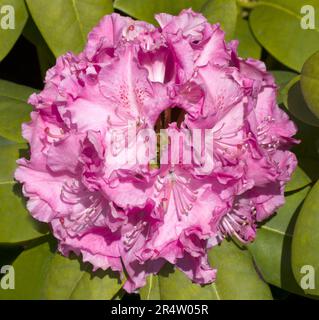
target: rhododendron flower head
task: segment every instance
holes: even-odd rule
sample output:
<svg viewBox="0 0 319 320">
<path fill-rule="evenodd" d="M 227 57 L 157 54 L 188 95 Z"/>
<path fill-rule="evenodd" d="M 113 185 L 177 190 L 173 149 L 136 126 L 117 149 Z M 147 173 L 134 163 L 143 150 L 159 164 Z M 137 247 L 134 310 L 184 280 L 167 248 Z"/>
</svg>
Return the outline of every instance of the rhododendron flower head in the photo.
<svg viewBox="0 0 319 320">
<path fill-rule="evenodd" d="M 47 72 L 44 90 L 30 97 L 29 103 L 33 105 L 30 122 L 23 125 L 23 137 L 30 143 L 31 159 L 19 159 L 15 178 L 23 184 L 23 191 L 28 200 L 28 209 L 34 218 L 49 224 L 58 243 L 58 250 L 64 255 L 74 252 L 96 269 L 109 269 L 126 275 L 125 290 L 132 292 L 145 285 L 147 275 L 158 273 L 166 262 L 181 270 L 193 281 L 201 285 L 215 281 L 216 271 L 208 262 L 207 252 L 226 238 L 232 237 L 244 243 L 255 240 L 257 223 L 272 215 L 284 202 L 284 188 L 296 166 L 296 158 L 288 149 L 297 141 L 292 138 L 296 131 L 295 126 L 276 103 L 277 86 L 261 61 L 240 58 L 237 53 L 237 40 L 226 44 L 224 33 L 218 24 L 212 25 L 201 15 L 189 10 L 183 11 L 177 16 L 161 13 L 156 16 L 159 27 L 116 14 L 105 16 L 90 33 L 84 51 L 77 55 L 69 52 L 58 58 L 55 66 Z M 199 160 L 205 150 L 208 154 L 205 159 L 209 165 L 203 170 Z M 160 143 L 155 133 L 166 128 Z M 174 118 L 172 110 L 179 110 L 179 116 Z M 141 161 L 126 161 L 129 153 L 131 158 Z M 190 155 L 185 162 L 186 152 Z"/>
</svg>

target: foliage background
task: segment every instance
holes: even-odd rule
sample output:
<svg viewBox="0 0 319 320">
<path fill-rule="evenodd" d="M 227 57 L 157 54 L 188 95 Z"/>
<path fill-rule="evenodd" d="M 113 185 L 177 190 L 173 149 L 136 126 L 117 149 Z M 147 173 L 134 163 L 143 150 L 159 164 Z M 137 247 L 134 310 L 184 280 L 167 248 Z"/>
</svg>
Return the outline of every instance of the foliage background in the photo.
<svg viewBox="0 0 319 320">
<path fill-rule="evenodd" d="M 319 196 L 318 168 L 319 160 L 319 52 L 319 0 L 124 0 L 0 0 L 0 8 L 8 4 L 14 6 L 16 14 L 16 30 L 0 30 L 0 266 L 12 263 L 15 269 L 15 290 L 0 290 L 0 299 L 207 299 L 311 299 L 319 297 L 319 276 L 317 276 L 315 289 L 303 291 L 299 284 L 303 275 L 300 271 L 302 266 L 311 265 L 319 274 L 319 216 L 318 212 Z M 213 23 L 220 22 L 227 35 L 227 40 L 240 39 L 239 54 L 243 57 L 251 57 L 263 60 L 276 78 L 279 86 L 278 102 L 296 122 L 299 128 L 298 138 L 303 142 L 294 149 L 299 161 L 299 166 L 286 189 L 286 203 L 271 219 L 261 225 L 255 242 L 248 246 L 241 246 L 230 239 L 209 253 L 210 263 L 219 269 L 217 283 L 201 287 L 191 283 L 185 276 L 168 265 L 159 274 L 148 279 L 147 286 L 140 291 L 140 295 L 127 296 L 123 293 L 121 280 L 109 271 L 92 273 L 90 266 L 82 263 L 76 258 L 67 259 L 56 253 L 56 244 L 47 227 L 36 222 L 30 217 L 25 207 L 25 201 L 21 195 L 21 188 L 13 179 L 16 159 L 28 153 L 28 147 L 21 135 L 21 122 L 28 121 L 31 107 L 25 102 L 31 93 L 42 88 L 45 71 L 55 64 L 55 58 L 69 50 L 79 53 L 83 48 L 87 34 L 103 15 L 114 11 L 154 23 L 153 14 L 159 12 L 177 14 L 181 10 L 189 7 L 202 12 Z M 300 25 L 302 17 L 301 8 L 308 4 L 315 8 L 315 29 L 303 30 Z"/>
</svg>

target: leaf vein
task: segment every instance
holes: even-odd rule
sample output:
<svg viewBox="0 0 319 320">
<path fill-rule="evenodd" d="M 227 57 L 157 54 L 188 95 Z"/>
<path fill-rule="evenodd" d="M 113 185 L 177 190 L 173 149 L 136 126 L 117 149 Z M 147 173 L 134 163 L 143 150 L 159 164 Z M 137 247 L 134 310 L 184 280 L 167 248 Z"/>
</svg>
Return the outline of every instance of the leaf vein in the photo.
<svg viewBox="0 0 319 320">
<path fill-rule="evenodd" d="M 272 228 L 268 226 L 263 225 L 262 227 L 261 225 L 261 228 L 267 231 L 276 233 L 280 235 L 285 236 L 292 237 L 292 235 L 288 233 L 286 233 L 282 231 Z"/>
<path fill-rule="evenodd" d="M 84 28 L 82 23 L 80 19 L 80 15 L 76 5 L 76 0 L 72 0 L 72 6 L 73 6 L 76 18 L 76 19 L 78 22 L 81 34 L 82 39 L 84 43 L 86 42 L 86 38 L 84 32 Z"/>
</svg>

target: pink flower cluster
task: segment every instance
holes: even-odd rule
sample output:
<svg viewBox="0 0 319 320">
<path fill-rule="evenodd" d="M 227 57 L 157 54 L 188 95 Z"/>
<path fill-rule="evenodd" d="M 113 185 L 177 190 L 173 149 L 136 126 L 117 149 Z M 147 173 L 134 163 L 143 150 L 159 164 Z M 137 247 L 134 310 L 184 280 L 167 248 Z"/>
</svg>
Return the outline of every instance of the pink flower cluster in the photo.
<svg viewBox="0 0 319 320">
<path fill-rule="evenodd" d="M 65 255 L 74 252 L 97 268 L 126 272 L 127 279 L 124 288 L 131 293 L 144 285 L 148 274 L 157 274 L 166 262 L 173 264 L 195 282 L 201 284 L 213 282 L 217 272 L 208 264 L 207 251 L 227 237 L 235 237 L 246 244 L 255 238 L 257 223 L 272 215 L 276 209 L 284 203 L 284 188 L 296 166 L 296 157 L 288 150 L 296 141 L 292 137 L 296 132 L 295 126 L 276 104 L 277 86 L 262 62 L 251 59 L 244 60 L 237 55 L 237 41 L 226 43 L 219 25 L 212 25 L 201 15 L 185 9 L 177 16 L 159 13 L 156 17 L 160 27 L 115 14 L 105 16 L 89 35 L 85 50 L 78 55 L 68 53 L 58 59 L 56 65 L 47 72 L 44 91 L 31 96 L 29 101 L 34 107 L 30 122 L 23 125 L 23 136 L 30 144 L 31 158 L 19 160 L 15 178 L 23 184 L 24 195 L 28 198 L 28 208 L 34 218 L 50 224 L 54 235 L 59 240 L 59 251 Z M 208 174 L 199 175 L 195 164 L 181 164 L 154 166 L 137 164 L 124 168 L 106 162 L 107 149 L 106 136 L 112 129 L 128 130 L 128 122 L 134 122 L 137 128 L 153 128 L 162 112 L 176 106 L 187 114 L 179 127 L 172 122 L 168 130 L 195 129 L 213 129 L 213 155 L 214 167 Z"/>
</svg>

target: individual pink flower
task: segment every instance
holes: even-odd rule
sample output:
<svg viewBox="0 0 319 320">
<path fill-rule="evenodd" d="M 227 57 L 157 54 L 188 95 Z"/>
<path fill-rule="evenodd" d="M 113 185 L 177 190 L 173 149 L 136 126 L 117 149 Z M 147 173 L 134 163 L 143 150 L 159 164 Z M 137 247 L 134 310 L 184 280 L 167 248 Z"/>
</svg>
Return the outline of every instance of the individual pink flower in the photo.
<svg viewBox="0 0 319 320">
<path fill-rule="evenodd" d="M 30 97 L 29 101 L 34 107 L 29 124 L 23 124 L 22 133 L 30 145 L 31 159 L 19 159 L 15 176 L 23 185 L 23 191 L 28 200 L 28 208 L 34 218 L 50 224 L 54 236 L 58 239 L 60 252 L 65 255 L 74 252 L 93 265 L 94 269 L 112 269 L 128 276 L 124 287 L 130 293 L 145 285 L 147 275 L 158 273 L 166 262 L 172 263 L 196 283 L 205 284 L 215 281 L 216 271 L 208 262 L 207 251 L 227 237 L 235 237 L 244 243 L 255 240 L 257 224 L 272 215 L 284 202 L 284 189 L 296 166 L 296 158 L 288 149 L 297 141 L 292 138 L 297 129 L 276 103 L 276 84 L 262 62 L 238 57 L 236 40 L 226 44 L 223 32 L 218 25 L 210 25 L 205 18 L 189 9 L 182 11 L 178 17 L 162 13 L 156 16 L 160 28 L 116 14 L 105 16 L 89 35 L 85 50 L 79 55 L 68 53 L 58 59 L 55 67 L 48 71 L 43 91 Z M 167 128 L 159 146 L 154 129 Z M 174 118 L 175 107 L 183 110 Z M 205 166 L 201 161 L 204 152 L 207 156 Z"/>
</svg>

